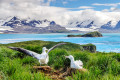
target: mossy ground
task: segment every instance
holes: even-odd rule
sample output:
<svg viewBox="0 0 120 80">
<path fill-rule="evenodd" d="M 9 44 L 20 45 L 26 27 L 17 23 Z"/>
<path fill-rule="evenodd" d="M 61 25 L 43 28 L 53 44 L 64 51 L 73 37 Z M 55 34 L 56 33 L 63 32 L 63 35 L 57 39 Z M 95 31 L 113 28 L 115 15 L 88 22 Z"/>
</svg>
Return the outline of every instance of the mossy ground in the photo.
<svg viewBox="0 0 120 80">
<path fill-rule="evenodd" d="M 77 60 L 79 59 L 83 61 L 84 65 L 83 67 L 89 71 L 85 73 L 79 73 L 73 74 L 73 77 L 68 77 L 65 79 L 70 80 L 120 80 L 120 54 L 118 53 L 111 52 L 109 53 L 102 52 L 92 53 L 88 51 L 83 51 L 83 47 L 79 45 L 70 43 L 67 43 L 67 45 L 63 45 L 51 51 L 49 54 L 50 57 L 48 65 L 52 67 L 54 69 L 58 70 L 62 68 L 66 67 L 66 65 L 69 65 L 69 60 L 64 57 L 66 55 L 72 55 L 76 58 L 74 59 Z M 56 42 L 38 41 L 26 41 L 28 42 L 23 42 L 8 44 L 1 44 L 0 47 L 0 79 L 3 80 L 51 80 L 50 78 L 44 75 L 44 73 L 36 72 L 33 70 L 33 66 L 38 66 L 39 64 L 39 62 L 35 59 L 30 56 L 28 56 L 19 52 L 8 49 L 7 46 L 21 47 L 26 49 L 34 51 L 38 53 L 41 53 L 43 45 L 44 46 L 46 46 L 48 48 L 52 47 L 54 45 L 58 43 Z"/>
</svg>

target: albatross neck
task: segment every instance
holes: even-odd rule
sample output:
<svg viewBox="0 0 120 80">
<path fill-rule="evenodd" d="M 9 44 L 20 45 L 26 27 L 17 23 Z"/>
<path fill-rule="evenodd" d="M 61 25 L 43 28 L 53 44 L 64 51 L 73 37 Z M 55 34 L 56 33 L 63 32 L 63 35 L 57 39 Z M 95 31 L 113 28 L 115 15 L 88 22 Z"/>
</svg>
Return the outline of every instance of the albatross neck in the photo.
<svg viewBox="0 0 120 80">
<path fill-rule="evenodd" d="M 71 62 L 74 62 L 74 58 L 71 58 Z"/>
<path fill-rule="evenodd" d="M 46 53 L 46 50 L 42 50 L 42 53 Z"/>
</svg>

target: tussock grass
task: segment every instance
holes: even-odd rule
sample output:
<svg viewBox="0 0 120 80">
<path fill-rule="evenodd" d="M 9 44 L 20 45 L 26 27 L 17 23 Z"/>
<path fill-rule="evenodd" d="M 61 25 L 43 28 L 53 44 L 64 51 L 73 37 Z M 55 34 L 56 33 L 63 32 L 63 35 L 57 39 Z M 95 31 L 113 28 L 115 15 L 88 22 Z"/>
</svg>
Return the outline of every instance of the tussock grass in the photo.
<svg viewBox="0 0 120 80">
<path fill-rule="evenodd" d="M 55 69 L 59 70 L 59 69 L 67 67 L 70 65 L 70 61 L 69 59 L 65 59 L 65 56 L 72 55 L 74 56 L 75 60 L 81 59 L 79 60 L 83 61 L 84 65 L 83 67 L 88 70 L 88 72 L 82 73 L 80 73 L 78 72 L 71 77 L 67 77 L 66 80 L 120 80 L 120 54 L 118 53 L 112 53 L 114 52 L 108 53 L 103 52 L 92 53 L 88 51 L 84 51 L 82 46 L 78 45 L 79 44 L 67 43 L 67 45 L 63 45 L 53 50 L 49 53 L 49 61 L 48 65 Z M 36 59 L 24 54 L 7 48 L 7 46 L 12 46 L 19 47 L 34 51 L 34 52 L 41 53 L 43 45 L 44 47 L 45 45 L 48 49 L 58 43 L 56 42 L 38 41 L 25 41 L 27 42 L 23 42 L 8 44 L 0 45 L 0 76 L 2 76 L 2 79 L 5 80 L 51 80 L 50 78 L 46 76 L 42 73 L 34 71 L 32 67 L 40 64 L 39 63 Z"/>
</svg>

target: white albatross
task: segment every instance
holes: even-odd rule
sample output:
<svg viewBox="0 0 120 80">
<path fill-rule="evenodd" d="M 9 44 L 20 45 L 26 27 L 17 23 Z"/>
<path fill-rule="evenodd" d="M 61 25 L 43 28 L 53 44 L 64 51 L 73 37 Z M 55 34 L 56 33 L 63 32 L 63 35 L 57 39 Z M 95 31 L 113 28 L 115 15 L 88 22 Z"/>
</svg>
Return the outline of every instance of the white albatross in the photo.
<svg viewBox="0 0 120 80">
<path fill-rule="evenodd" d="M 74 61 L 74 57 L 71 55 L 67 56 L 65 56 L 65 58 L 69 58 L 71 60 L 70 67 L 71 68 L 78 69 L 82 69 L 83 67 L 83 62 L 80 60 L 78 60 Z"/>
<path fill-rule="evenodd" d="M 32 51 L 21 48 L 15 47 L 8 47 L 8 48 L 21 52 L 31 56 L 35 58 L 39 61 L 40 65 L 43 64 L 47 64 L 49 61 L 49 57 L 48 53 L 52 50 L 58 46 L 59 46 L 67 43 L 60 43 L 56 45 L 49 49 L 48 49 L 45 47 L 42 48 L 42 53 L 40 54 L 37 53 Z M 49 51 L 46 51 L 47 50 Z"/>
</svg>

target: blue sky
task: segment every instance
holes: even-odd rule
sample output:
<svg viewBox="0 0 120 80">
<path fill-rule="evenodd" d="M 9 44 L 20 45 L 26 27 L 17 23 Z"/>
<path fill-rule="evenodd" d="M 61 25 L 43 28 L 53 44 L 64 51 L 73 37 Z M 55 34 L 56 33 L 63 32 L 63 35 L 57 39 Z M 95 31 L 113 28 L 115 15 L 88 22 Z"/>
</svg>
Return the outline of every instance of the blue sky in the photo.
<svg viewBox="0 0 120 80">
<path fill-rule="evenodd" d="M 94 10 L 98 10 L 98 11 L 106 9 L 110 9 L 112 7 L 114 7 L 114 6 L 100 5 L 102 6 L 98 5 L 100 6 L 96 5 L 92 5 L 96 3 L 101 4 L 109 4 L 107 5 L 111 4 L 115 4 L 120 3 L 120 0 L 57 0 L 52 2 L 51 2 L 50 6 L 62 7 L 67 8 L 77 8 L 81 6 L 85 6 L 94 7 Z M 115 5 L 116 8 L 120 8 L 120 4 L 116 6 Z M 71 9 L 74 10 L 79 10 L 77 9 Z"/>
</svg>

